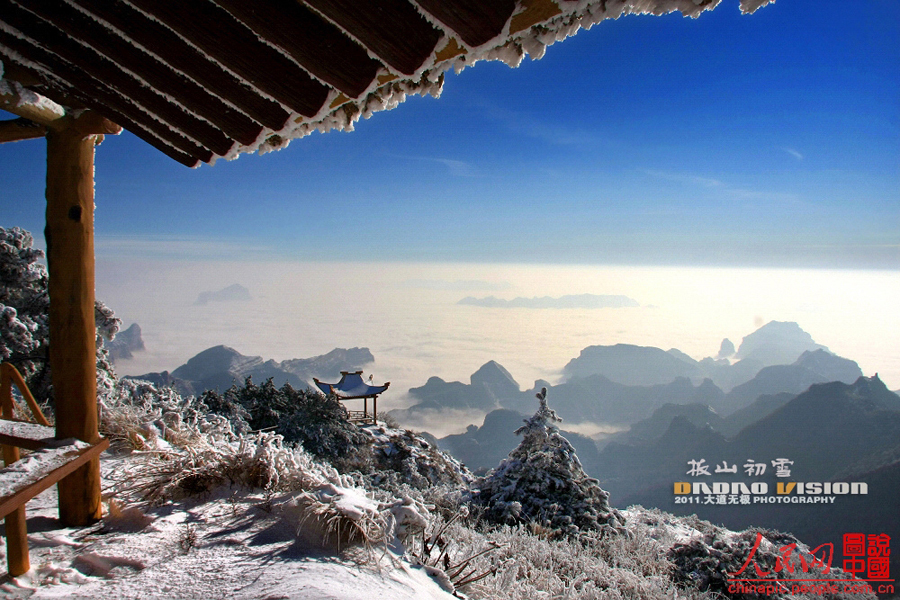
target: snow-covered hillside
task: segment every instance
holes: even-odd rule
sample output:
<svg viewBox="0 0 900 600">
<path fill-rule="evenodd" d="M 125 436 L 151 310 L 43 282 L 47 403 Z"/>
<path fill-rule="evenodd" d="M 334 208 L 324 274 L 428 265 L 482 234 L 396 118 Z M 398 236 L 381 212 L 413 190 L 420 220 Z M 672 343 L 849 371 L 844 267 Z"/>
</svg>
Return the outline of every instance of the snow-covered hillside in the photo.
<svg viewBox="0 0 900 600">
<path fill-rule="evenodd" d="M 670 598 L 757 597 L 730 591 L 727 578 L 751 558 L 766 570 L 778 569 L 780 579 L 803 579 L 802 561 L 811 562 L 810 549 L 788 535 L 764 530 L 729 531 L 691 517 L 679 517 L 639 507 L 614 512 L 616 527 L 559 529 L 552 521 L 522 520 L 513 524 L 490 524 L 480 503 L 471 501 L 473 480 L 466 470 L 419 435 L 380 424 L 361 429 L 374 457 L 367 471 L 342 471 L 270 431 L 236 433 L 232 423 L 195 400 L 145 385 L 117 381 L 116 392 L 104 400 L 102 432 L 113 440 L 114 451 L 101 458 L 106 518 L 86 528 L 61 528 L 55 517 L 56 495 L 52 488 L 28 504 L 32 570 L 25 575 L 0 582 L 0 598 L 206 599 L 210 598 L 428 600 L 462 597 L 501 600 L 628 598 L 657 599 Z M 543 401 L 537 415 L 523 429 L 525 444 L 539 428 L 553 438 L 551 411 Z M 812 574 L 840 581 L 848 578 L 838 569 L 813 568 Z M 794 568 L 793 574 L 784 569 L 786 557 Z M 793 593 L 790 598 L 823 597 Z M 561 439 L 553 448 L 570 448 Z"/>
</svg>

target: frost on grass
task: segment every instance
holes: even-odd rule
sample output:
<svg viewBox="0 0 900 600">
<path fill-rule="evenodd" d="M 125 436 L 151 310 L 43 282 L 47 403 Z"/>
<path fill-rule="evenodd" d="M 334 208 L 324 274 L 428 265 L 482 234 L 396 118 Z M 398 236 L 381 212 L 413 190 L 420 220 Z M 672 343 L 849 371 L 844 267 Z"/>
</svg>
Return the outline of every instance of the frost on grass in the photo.
<svg viewBox="0 0 900 600">
<path fill-rule="evenodd" d="M 502 524 L 528 523 L 568 534 L 590 531 L 619 531 L 624 520 L 621 514 L 609 505 L 609 494 L 600 488 L 599 482 L 585 473 L 572 445 L 553 424 L 562 420 L 548 407 L 545 387 L 537 396 L 540 402 L 538 411 L 515 433 L 524 437 L 521 442 L 498 466 L 476 482 L 472 499 L 475 504 L 485 507 L 484 517 L 490 521 Z"/>
</svg>

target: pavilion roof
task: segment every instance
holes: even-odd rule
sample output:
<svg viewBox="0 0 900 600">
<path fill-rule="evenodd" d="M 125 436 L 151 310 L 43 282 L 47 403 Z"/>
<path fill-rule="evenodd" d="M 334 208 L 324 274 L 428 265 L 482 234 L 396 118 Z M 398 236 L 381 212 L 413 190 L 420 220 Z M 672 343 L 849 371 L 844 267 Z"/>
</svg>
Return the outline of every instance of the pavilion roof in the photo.
<svg viewBox="0 0 900 600">
<path fill-rule="evenodd" d="M 500 60 L 515 67 L 526 53 L 538 59 L 546 47 L 600 21 L 629 13 L 665 13 L 677 10 L 692 18 L 720 3 L 716 0 L 273 0 L 0 0 L 0 108 L 9 101 L 59 105 L 59 110 L 90 109 L 123 127 L 188 167 L 253 151 L 264 152 L 286 146 L 289 141 L 315 131 L 350 130 L 357 119 L 394 107 L 411 94 L 439 96 L 446 69 L 460 70 L 480 60 Z M 740 0 L 741 9 L 748 13 L 773 0 Z"/>
<path fill-rule="evenodd" d="M 348 399 L 374 397 L 388 389 L 390 381 L 381 386 L 368 385 L 362 378 L 362 371 L 351 372 L 341 371 L 342 377 L 338 383 L 332 384 L 321 382 L 314 377 L 314 382 L 325 395 L 334 395 L 341 399 Z"/>
</svg>

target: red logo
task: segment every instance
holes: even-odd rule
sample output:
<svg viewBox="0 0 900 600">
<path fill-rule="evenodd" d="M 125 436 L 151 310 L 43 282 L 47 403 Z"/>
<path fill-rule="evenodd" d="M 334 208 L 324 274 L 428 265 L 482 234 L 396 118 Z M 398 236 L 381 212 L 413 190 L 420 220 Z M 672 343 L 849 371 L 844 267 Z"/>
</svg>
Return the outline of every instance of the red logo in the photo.
<svg viewBox="0 0 900 600">
<path fill-rule="evenodd" d="M 875 535 L 871 533 L 867 536 L 861 533 L 846 533 L 843 537 L 843 553 L 845 557 L 843 564 L 843 569 L 855 576 L 863 572 L 866 579 L 880 581 L 889 580 L 890 537 L 885 534 Z"/>
<path fill-rule="evenodd" d="M 843 570 L 853 576 L 854 580 L 830 579 L 822 577 L 830 572 L 834 551 L 834 543 L 825 543 L 807 552 L 801 552 L 795 543 L 786 544 L 777 551 L 774 570 L 765 570 L 754 560 L 760 550 L 764 534 L 757 532 L 755 542 L 745 561 L 737 572 L 727 573 L 730 591 L 734 593 L 754 593 L 770 596 L 778 592 L 803 593 L 894 593 L 893 579 L 889 579 L 890 537 L 885 534 L 846 533 L 843 537 Z M 811 568 L 815 569 L 814 578 L 803 578 L 802 573 L 809 573 Z M 799 571 L 797 567 L 798 562 L 794 557 L 795 552 L 799 558 Z M 746 571 L 744 578 L 737 577 Z M 753 562 L 753 570 L 747 570 Z"/>
</svg>

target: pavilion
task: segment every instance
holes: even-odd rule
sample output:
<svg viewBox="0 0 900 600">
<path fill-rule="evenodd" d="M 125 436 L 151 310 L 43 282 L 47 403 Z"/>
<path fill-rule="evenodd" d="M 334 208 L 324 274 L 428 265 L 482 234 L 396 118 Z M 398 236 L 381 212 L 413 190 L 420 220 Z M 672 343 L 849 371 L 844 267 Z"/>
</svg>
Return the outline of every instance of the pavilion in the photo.
<svg viewBox="0 0 900 600">
<path fill-rule="evenodd" d="M 363 371 L 350 372 L 341 370 L 341 378 L 339 382 L 332 384 L 322 382 L 314 378 L 315 385 L 327 396 L 332 395 L 342 401 L 357 399 L 363 399 L 363 411 L 347 411 L 348 416 L 352 422 L 370 422 L 375 424 L 377 417 L 377 396 L 388 389 L 390 381 L 381 386 L 370 385 L 363 381 L 362 376 Z M 371 417 L 368 412 L 368 398 L 373 400 L 373 409 Z"/>
<path fill-rule="evenodd" d="M 526 54 L 539 59 L 547 46 L 603 20 L 630 13 L 663 14 L 677 10 L 692 18 L 719 5 L 718 0 L 297 0 L 0 0 L 0 108 L 21 118 L 0 122 L 0 143 L 47 137 L 46 232 L 50 300 L 50 360 L 56 403 L 56 438 L 74 437 L 92 444 L 98 440 L 94 305 L 94 151 L 105 134 L 118 134 L 123 127 L 180 163 L 192 167 L 249 152 L 267 153 L 315 131 L 350 130 L 357 119 L 394 107 L 411 94 L 439 96 L 446 69 L 462 70 L 481 60 L 499 60 L 516 67 Z M 60 519 L 67 525 L 82 525 L 101 517 L 99 462 L 96 458 L 59 483 Z M 751 12 L 773 0 L 739 0 L 742 11 Z"/>
</svg>

